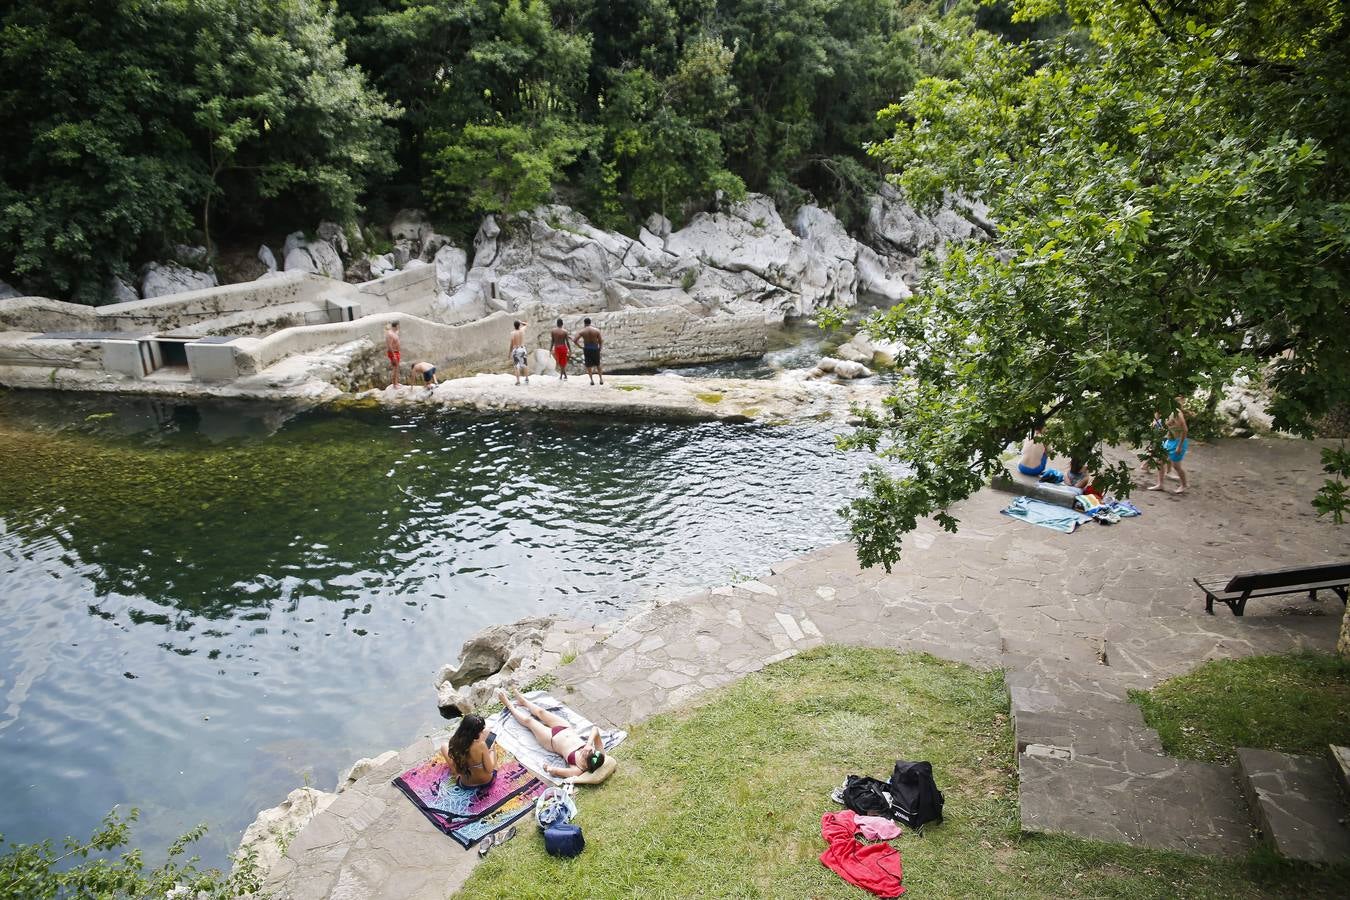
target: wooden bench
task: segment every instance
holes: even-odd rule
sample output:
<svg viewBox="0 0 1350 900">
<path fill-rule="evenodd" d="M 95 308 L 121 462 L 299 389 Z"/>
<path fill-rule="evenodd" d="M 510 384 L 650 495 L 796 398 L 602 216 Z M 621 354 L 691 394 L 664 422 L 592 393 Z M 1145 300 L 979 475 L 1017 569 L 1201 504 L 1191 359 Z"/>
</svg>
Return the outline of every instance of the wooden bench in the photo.
<svg viewBox="0 0 1350 900">
<path fill-rule="evenodd" d="M 1345 604 L 1350 583 L 1350 562 L 1335 563 L 1282 569 L 1265 572 L 1243 574 L 1231 577 L 1221 576 L 1204 579 L 1196 578 L 1195 582 L 1206 595 L 1206 611 L 1211 614 L 1216 600 L 1229 606 L 1235 616 L 1242 616 L 1248 599 L 1253 598 L 1307 592 L 1314 600 L 1319 590 L 1332 590 Z"/>
</svg>

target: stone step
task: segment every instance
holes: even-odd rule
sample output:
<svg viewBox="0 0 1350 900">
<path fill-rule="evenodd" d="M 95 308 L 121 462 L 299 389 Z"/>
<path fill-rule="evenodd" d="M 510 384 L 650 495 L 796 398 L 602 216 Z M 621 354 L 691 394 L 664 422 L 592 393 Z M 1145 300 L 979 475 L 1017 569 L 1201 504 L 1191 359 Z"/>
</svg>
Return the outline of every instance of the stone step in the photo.
<svg viewBox="0 0 1350 900">
<path fill-rule="evenodd" d="M 1091 839 L 1209 856 L 1234 857 L 1247 853 L 1254 844 L 1248 810 L 1236 782 L 1233 768 L 1137 753 L 1123 762 L 1109 765 L 1081 758 L 1069 759 L 1026 753 L 1019 755 L 1019 799 L 1022 830 L 1029 832 L 1062 833 Z"/>
<path fill-rule="evenodd" d="M 1334 771 L 1338 778 L 1346 798 L 1350 800 L 1350 748 L 1331 744 L 1329 748 Z"/>
<path fill-rule="evenodd" d="M 1005 679 L 1010 692 L 1012 714 L 1016 717 L 1021 712 L 1049 712 L 1073 715 L 1090 719 L 1102 719 L 1144 727 L 1141 708 L 1127 699 L 1129 689 L 1106 678 L 1094 678 L 1075 673 L 1068 674 L 1009 672 Z"/>
<path fill-rule="evenodd" d="M 1290 859 L 1323 863 L 1342 863 L 1350 861 L 1350 810 L 1331 765 L 1322 758 L 1239 747 L 1238 762 L 1244 790 L 1264 838 L 1280 855 Z"/>
<path fill-rule="evenodd" d="M 1124 763 L 1128 752 L 1160 756 L 1164 753 L 1157 731 L 1123 713 L 1126 718 L 1087 718 L 1073 713 L 1024 711 L 1014 714 L 1014 728 L 1018 752 L 1025 752 L 1027 747 L 1036 745 L 1061 749 L 1068 752 L 1069 758 Z"/>
</svg>

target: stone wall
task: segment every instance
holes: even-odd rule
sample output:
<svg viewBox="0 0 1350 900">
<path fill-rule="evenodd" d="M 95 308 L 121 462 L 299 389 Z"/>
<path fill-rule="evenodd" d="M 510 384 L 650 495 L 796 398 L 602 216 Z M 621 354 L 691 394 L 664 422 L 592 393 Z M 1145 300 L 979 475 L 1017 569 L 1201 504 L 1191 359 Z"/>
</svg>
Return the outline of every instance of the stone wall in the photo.
<svg viewBox="0 0 1350 900">
<path fill-rule="evenodd" d="M 676 305 L 650 308 L 632 308 L 609 312 L 596 312 L 589 315 L 604 337 L 603 363 L 606 369 L 614 371 L 657 368 L 680 364 L 693 364 L 759 356 L 767 350 L 768 327 L 763 315 L 724 315 L 698 316 Z M 527 332 L 527 346 L 545 349 L 550 345 L 549 334 L 555 317 L 545 307 L 528 307 L 520 314 L 532 323 Z M 565 327 L 574 332 L 582 327 L 581 315 L 563 316 Z"/>
</svg>

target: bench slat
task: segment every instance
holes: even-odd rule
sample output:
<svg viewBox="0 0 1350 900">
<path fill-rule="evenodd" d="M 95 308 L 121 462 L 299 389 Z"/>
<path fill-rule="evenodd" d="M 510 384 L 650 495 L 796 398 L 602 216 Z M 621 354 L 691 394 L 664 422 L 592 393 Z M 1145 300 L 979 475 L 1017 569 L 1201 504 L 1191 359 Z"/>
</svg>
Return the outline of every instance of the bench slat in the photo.
<svg viewBox="0 0 1350 900">
<path fill-rule="evenodd" d="M 1247 596 L 1251 598 L 1273 596 L 1322 590 L 1332 590 L 1336 588 L 1345 588 L 1347 584 L 1347 579 L 1314 582 L 1276 587 L 1253 589 Z M 1219 590 L 1213 590 L 1210 585 L 1203 585 L 1213 596 L 1217 600 L 1223 601 L 1240 599 L 1247 591 Z"/>
<path fill-rule="evenodd" d="M 1240 594 L 1244 592 L 1322 583 L 1328 588 L 1350 583 L 1350 562 L 1334 563 L 1290 568 L 1262 572 L 1241 574 L 1233 577 L 1224 589 L 1228 592 Z"/>
</svg>

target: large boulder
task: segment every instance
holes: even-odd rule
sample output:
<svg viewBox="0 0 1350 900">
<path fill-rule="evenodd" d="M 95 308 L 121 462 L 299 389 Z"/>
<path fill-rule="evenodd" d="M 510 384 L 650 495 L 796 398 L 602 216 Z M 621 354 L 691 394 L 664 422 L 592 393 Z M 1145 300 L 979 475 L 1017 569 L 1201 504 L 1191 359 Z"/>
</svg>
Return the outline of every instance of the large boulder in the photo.
<svg viewBox="0 0 1350 900">
<path fill-rule="evenodd" d="M 210 254 L 206 247 L 180 244 L 175 244 L 173 250 L 174 260 L 190 268 L 204 271 L 210 268 Z"/>
<path fill-rule="evenodd" d="M 865 366 L 855 361 L 828 357 L 823 357 L 812 371 L 808 373 L 807 378 L 820 378 L 830 374 L 834 375 L 837 379 L 846 380 L 868 377 L 876 374 Z"/>
<path fill-rule="evenodd" d="M 284 240 L 281 256 L 283 260 L 290 255 L 292 251 L 305 245 L 307 240 L 303 231 L 296 231 L 287 235 Z"/>
<path fill-rule="evenodd" d="M 453 245 L 453 240 L 448 236 L 434 231 L 430 231 L 425 234 L 421 243 L 419 257 L 422 261 L 430 263 L 434 260 L 437 254 L 442 248 Z"/>
<path fill-rule="evenodd" d="M 334 246 L 326 240 L 317 240 L 307 244 L 306 249 L 313 259 L 319 273 L 336 280 L 343 280 L 344 266 L 340 255 Z"/>
<path fill-rule="evenodd" d="M 420 250 L 423 241 L 426 236 L 434 231 L 429 219 L 423 211 L 415 209 L 401 209 L 395 216 L 389 227 L 390 235 L 395 242 L 406 241 L 414 245 Z"/>
<path fill-rule="evenodd" d="M 372 278 L 380 278 L 393 272 L 399 269 L 392 254 L 387 253 L 369 258 L 369 270 Z"/>
<path fill-rule="evenodd" d="M 213 287 L 218 284 L 214 271 L 201 272 L 169 261 L 168 263 L 150 263 L 142 270 L 141 297 L 148 299 Z"/>
<path fill-rule="evenodd" d="M 264 266 L 267 272 L 274 272 L 278 271 L 278 262 L 272 250 L 265 244 L 261 244 L 257 253 L 257 258 Z"/>
<path fill-rule="evenodd" d="M 467 255 L 465 251 L 447 243 L 436 252 L 433 260 L 436 267 L 438 292 L 447 293 L 453 291 L 466 281 L 467 274 Z"/>
<path fill-rule="evenodd" d="M 389 750 L 375 757 L 359 759 L 340 776 L 336 788 L 336 793 L 342 793 L 353 785 L 361 778 L 373 771 L 383 766 L 398 756 L 398 750 Z"/>
<path fill-rule="evenodd" d="M 511 624 L 490 626 L 474 635 L 463 645 L 458 664 L 441 666 L 433 682 L 440 712 L 445 718 L 456 718 L 490 701 L 497 688 L 509 685 L 523 685 L 558 666 L 566 653 L 576 655 L 584 652 L 607 635 L 606 629 L 581 623 L 569 623 L 550 616 L 528 618 Z"/>
<path fill-rule="evenodd" d="M 108 283 L 107 292 L 113 303 L 129 302 L 141 299 L 140 295 L 132 284 L 119 276 L 113 276 Z"/>
<path fill-rule="evenodd" d="M 865 242 L 884 254 L 916 258 L 928 251 L 939 250 L 948 243 L 968 240 L 984 234 L 984 229 L 972 219 L 983 223 L 986 210 L 982 205 L 965 203 L 950 197 L 946 198 L 940 208 L 930 214 L 920 213 L 910 204 L 903 191 L 888 183 L 884 183 L 878 193 L 870 197 L 868 219 L 864 231 Z M 967 218 L 955 209 L 956 204 L 970 210 L 971 218 Z"/>
<path fill-rule="evenodd" d="M 338 795 L 306 787 L 294 789 L 280 805 L 262 811 L 244 832 L 235 859 L 240 860 L 252 854 L 259 873 L 263 875 L 271 871 L 282 858 L 289 843 L 311 820 L 329 806 Z"/>
<path fill-rule="evenodd" d="M 322 221 L 316 230 L 316 236 L 321 240 L 328 242 L 341 256 L 346 257 L 350 254 L 350 244 L 345 231 L 340 224 L 330 221 Z"/>
</svg>

